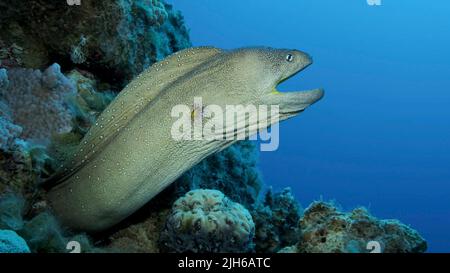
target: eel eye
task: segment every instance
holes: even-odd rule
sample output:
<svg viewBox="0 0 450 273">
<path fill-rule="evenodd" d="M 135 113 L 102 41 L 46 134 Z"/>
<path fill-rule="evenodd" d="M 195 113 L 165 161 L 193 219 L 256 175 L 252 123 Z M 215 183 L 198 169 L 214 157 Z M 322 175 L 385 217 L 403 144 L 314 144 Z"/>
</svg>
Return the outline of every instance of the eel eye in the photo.
<svg viewBox="0 0 450 273">
<path fill-rule="evenodd" d="M 287 54 L 286 59 L 286 61 L 291 62 L 294 60 L 294 56 L 291 54 Z"/>
</svg>

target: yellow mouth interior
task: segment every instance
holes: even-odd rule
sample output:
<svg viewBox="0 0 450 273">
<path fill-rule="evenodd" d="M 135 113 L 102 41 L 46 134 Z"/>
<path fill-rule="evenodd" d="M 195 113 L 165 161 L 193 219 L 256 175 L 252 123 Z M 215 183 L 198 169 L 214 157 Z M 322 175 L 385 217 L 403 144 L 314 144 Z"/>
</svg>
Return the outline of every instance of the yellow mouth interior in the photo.
<svg viewBox="0 0 450 273">
<path fill-rule="evenodd" d="M 281 92 L 279 91 L 274 87 L 272 91 L 271 90 L 271 94 L 278 95 L 276 94 L 281 94 Z"/>
</svg>

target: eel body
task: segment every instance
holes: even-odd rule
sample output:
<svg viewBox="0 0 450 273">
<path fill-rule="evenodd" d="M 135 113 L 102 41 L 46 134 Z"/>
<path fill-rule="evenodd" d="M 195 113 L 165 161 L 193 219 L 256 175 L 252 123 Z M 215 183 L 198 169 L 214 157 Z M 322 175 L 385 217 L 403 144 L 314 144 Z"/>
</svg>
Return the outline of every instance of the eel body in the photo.
<svg viewBox="0 0 450 273">
<path fill-rule="evenodd" d="M 192 115 L 196 115 L 195 98 L 201 98 L 204 105 L 216 105 L 224 108 L 228 105 L 279 105 L 278 120 L 284 120 L 295 116 L 324 95 L 322 89 L 293 92 L 279 92 L 275 89 L 278 84 L 302 70 L 312 62 L 308 55 L 298 50 L 263 48 L 246 48 L 227 51 L 211 47 L 200 47 L 180 51 L 155 64 L 132 81 L 101 114 L 97 121 L 80 143 L 75 154 L 62 164 L 60 171 L 46 182 L 50 187 L 48 198 L 53 210 L 63 223 L 72 229 L 93 232 L 104 230 L 116 224 L 137 210 L 174 181 L 186 171 L 208 156 L 234 143 L 235 139 L 184 140 L 174 139 L 172 129 L 175 120 L 172 113 L 174 106 L 183 105 L 192 109 Z M 271 119 L 264 122 L 250 125 L 263 130 L 272 124 Z M 236 130 L 230 130 L 231 133 L 249 127 L 236 121 Z"/>
</svg>

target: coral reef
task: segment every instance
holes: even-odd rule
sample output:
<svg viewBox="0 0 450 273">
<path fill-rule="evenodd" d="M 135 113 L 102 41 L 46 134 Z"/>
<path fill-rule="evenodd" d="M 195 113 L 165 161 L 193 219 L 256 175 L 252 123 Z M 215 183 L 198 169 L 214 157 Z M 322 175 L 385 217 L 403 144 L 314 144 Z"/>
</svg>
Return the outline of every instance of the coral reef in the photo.
<svg viewBox="0 0 450 273">
<path fill-rule="evenodd" d="M 13 67 L 22 66 L 23 64 L 20 57 L 23 53 L 23 48 L 14 43 L 10 44 L 10 46 L 6 46 L 2 40 L 0 40 L 0 66 L 9 67 Z"/>
<path fill-rule="evenodd" d="M 40 146 L 32 146 L 20 139 L 14 139 L 12 144 L 8 145 L 7 149 L 0 149 L 0 194 L 7 192 L 15 192 L 30 198 L 34 193 L 36 188 L 36 182 L 41 172 L 44 172 L 44 167 L 41 163 L 39 158 L 34 156 L 39 156 Z"/>
<path fill-rule="evenodd" d="M 200 189 L 191 191 L 176 201 L 168 218 L 163 231 L 160 236 L 160 242 L 161 248 L 170 252 L 247 252 L 252 250 L 253 246 L 252 241 L 254 234 L 254 224 L 250 214 L 243 206 L 230 200 L 219 191 L 215 190 Z"/>
<path fill-rule="evenodd" d="M 25 148 L 26 144 L 19 138 L 23 128 L 13 123 L 11 116 L 11 112 L 8 106 L 0 99 L 0 194 L 9 191 L 19 192 L 25 194 L 31 186 L 35 178 L 32 168 L 32 162 L 30 157 Z M 9 84 L 9 83 L 5 69 L 0 69 L 0 91 Z"/>
<path fill-rule="evenodd" d="M 13 123 L 10 116 L 9 107 L 0 100 L 0 149 L 4 151 L 9 150 L 15 143 L 16 138 L 18 138 L 22 131 L 21 127 Z"/>
<path fill-rule="evenodd" d="M 73 116 L 73 121 L 72 123 L 73 131 L 81 136 L 84 136 L 91 126 L 95 123 L 96 119 L 114 98 L 116 94 L 110 90 L 110 86 L 104 83 L 99 82 L 96 80 L 94 75 L 86 71 L 82 71 L 75 69 L 67 73 L 67 76 L 75 85 L 77 89 L 77 96 L 71 97 L 69 104 L 71 108 Z"/>
<path fill-rule="evenodd" d="M 98 75 L 118 82 L 122 84 L 128 81 L 156 61 L 171 53 L 190 46 L 187 30 L 184 25 L 183 19 L 179 12 L 174 11 L 170 5 L 158 0 L 83 0 L 81 6 L 70 6 L 64 1 L 54 1 L 36 0 L 25 5 L 20 1 L 0 1 L 0 20 L 7 23 L 1 24 L 0 28 L 3 51 L 0 51 L 0 61 L 3 66 L 19 65 L 32 68 L 42 68 L 53 62 L 64 63 L 68 66 L 81 65 L 91 71 L 97 71 Z"/>
<path fill-rule="evenodd" d="M 21 198 L 16 195 L 10 193 L 0 196 L 0 229 L 4 229 L 19 230 L 23 228 L 24 223 L 22 217 L 22 213 L 25 206 L 25 200 Z"/>
<path fill-rule="evenodd" d="M 76 148 L 83 137 L 94 123 L 100 114 L 114 98 L 116 94 L 109 90 L 110 86 L 106 83 L 98 82 L 92 73 L 75 69 L 67 73 L 67 77 L 75 87 L 77 91 L 75 95 L 68 98 L 68 105 L 70 109 L 71 117 L 71 131 L 66 133 L 53 135 L 52 140 L 48 148 L 48 152 L 53 159 L 53 163 L 59 163 L 64 161 Z M 53 164 L 52 168 L 56 170 L 60 164 Z"/>
<path fill-rule="evenodd" d="M 7 75 L 7 70 L 5 68 L 1 68 L 0 71 L 0 87 L 1 89 L 5 88 L 9 85 L 9 81 Z"/>
<path fill-rule="evenodd" d="M 259 171 L 257 167 L 258 152 L 255 143 L 248 141 L 241 141 L 218 153 L 212 155 L 187 172 L 174 183 L 175 192 L 175 196 L 179 197 L 192 189 L 215 189 L 222 192 L 233 201 L 241 204 L 249 210 L 256 202 L 260 192 L 263 182 Z"/>
<path fill-rule="evenodd" d="M 0 253 L 28 253 L 31 251 L 30 250 L 26 243 L 24 239 L 22 238 L 13 231 L 9 230 L 0 230 Z"/>
<path fill-rule="evenodd" d="M 20 68 L 0 69 L 0 189 L 0 193 L 9 190 L 26 195 L 32 194 L 40 177 L 48 177 L 57 168 L 51 165 L 52 161 L 57 162 L 62 158 L 56 157 L 54 161 L 49 155 L 45 146 L 51 142 L 51 138 L 57 136 L 55 140 L 68 139 L 57 133 L 71 131 L 71 133 L 65 133 L 64 136 L 87 129 L 104 107 L 112 100 L 113 96 L 111 92 L 101 92 L 83 89 L 84 84 L 79 84 L 81 76 L 74 80 L 76 71 L 71 72 L 68 77 L 61 73 L 59 65 L 53 64 L 44 71 Z M 71 144 L 76 145 L 81 137 L 82 133 L 78 133 Z M 59 146 L 58 150 L 62 150 L 64 146 L 52 145 Z M 59 143 L 54 140 L 53 144 Z"/>
<path fill-rule="evenodd" d="M 270 188 L 265 196 L 264 201 L 257 205 L 255 209 L 251 211 L 252 216 L 255 223 L 256 230 L 254 239 L 256 252 L 267 253 L 277 252 L 282 248 L 296 243 L 299 239 L 298 223 L 300 219 L 301 211 L 300 205 L 295 199 L 291 192 L 291 188 L 286 188 L 281 192 L 273 194 L 272 190 Z"/>
<path fill-rule="evenodd" d="M 76 90 L 69 80 L 61 73 L 59 64 L 53 64 L 44 71 L 20 68 L 12 68 L 7 71 L 3 69 L 2 75 L 6 75 L 7 79 L 0 90 L 0 96 L 9 108 L 11 113 L 9 116 L 15 124 L 22 127 L 21 137 L 25 139 L 34 140 L 40 142 L 48 140 L 52 134 L 64 132 L 70 130 L 71 115 L 68 107 L 66 101 L 67 96 L 76 94 Z"/>
<path fill-rule="evenodd" d="M 159 245 L 160 234 L 164 226 L 166 220 L 169 213 L 168 209 L 155 212 L 149 212 L 147 219 L 136 224 L 133 224 L 111 235 L 109 239 L 110 243 L 105 247 L 110 251 L 132 253 L 156 253 L 160 252 Z"/>
<path fill-rule="evenodd" d="M 24 218 L 26 211 L 30 209 L 23 198 L 14 194 L 5 194 L 0 196 L 0 229 L 14 231 L 25 240 L 28 245 L 31 252 L 67 252 L 66 246 L 69 241 L 76 241 L 80 243 L 82 252 L 99 252 L 100 249 L 93 247 L 88 237 L 84 235 L 77 235 L 73 236 L 62 228 L 48 210 L 43 209 L 28 219 Z"/>
<path fill-rule="evenodd" d="M 371 240 L 380 243 L 382 253 L 413 253 L 426 251 L 427 247 L 426 241 L 414 230 L 396 220 L 380 220 L 372 216 L 363 208 L 358 208 L 348 213 L 340 212 L 333 204 L 322 202 L 314 202 L 305 211 L 304 215 L 300 221 L 301 237 L 299 243 L 295 246 L 284 249 L 280 252 L 324 253 L 366 253 L 370 251 L 366 247 Z"/>
<path fill-rule="evenodd" d="M 16 138 L 17 138 L 21 135 L 22 131 L 21 127 L 13 123 L 12 119 L 12 115 L 10 107 L 2 100 L 0 95 L 0 150 L 8 150 L 14 143 Z M 9 86 L 9 81 L 6 69 L 0 69 L 0 94 Z"/>
<path fill-rule="evenodd" d="M 5 114 L 3 114 L 4 110 L 7 106 L 3 107 L 4 103 L 0 102 L 0 107 L 4 109 L 2 109 L 0 115 L 0 149 L 3 150 L 7 150 L 14 144 L 14 140 L 22 133 L 22 128 L 19 126 L 13 123 L 9 115 Z"/>
</svg>

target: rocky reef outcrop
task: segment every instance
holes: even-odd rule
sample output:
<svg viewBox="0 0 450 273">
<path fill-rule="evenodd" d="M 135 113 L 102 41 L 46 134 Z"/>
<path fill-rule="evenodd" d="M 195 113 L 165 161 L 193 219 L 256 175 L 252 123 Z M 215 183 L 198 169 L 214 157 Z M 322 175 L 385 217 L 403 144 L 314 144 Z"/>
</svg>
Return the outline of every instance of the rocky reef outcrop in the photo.
<svg viewBox="0 0 450 273">
<path fill-rule="evenodd" d="M 0 1 L 0 22 L 0 49 L 1 66 L 17 66 L 31 68 L 44 68 L 56 61 L 70 70 L 73 66 L 81 67 L 87 70 L 95 71 L 98 76 L 108 81 L 112 81 L 122 85 L 156 61 L 171 53 L 190 46 L 187 30 L 180 13 L 173 10 L 172 6 L 160 0 L 83 0 L 80 6 L 70 5 L 65 1 L 47 1 L 43 0 L 27 1 Z"/>
<path fill-rule="evenodd" d="M 333 204 L 324 202 L 314 202 L 305 210 L 304 214 L 299 223 L 299 228 L 301 236 L 299 242 L 294 246 L 283 249 L 282 252 L 321 253 L 367 253 L 373 250 L 371 244 L 376 243 L 379 247 L 378 251 L 385 253 L 415 253 L 427 251 L 427 242 L 420 236 L 418 232 L 396 220 L 381 220 L 374 217 L 364 208 L 357 208 L 352 211 L 347 213 L 339 211 Z"/>
</svg>

